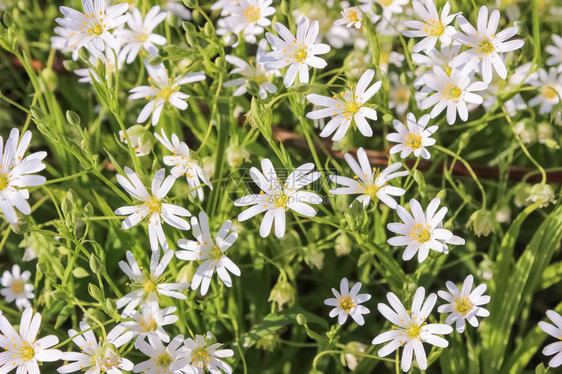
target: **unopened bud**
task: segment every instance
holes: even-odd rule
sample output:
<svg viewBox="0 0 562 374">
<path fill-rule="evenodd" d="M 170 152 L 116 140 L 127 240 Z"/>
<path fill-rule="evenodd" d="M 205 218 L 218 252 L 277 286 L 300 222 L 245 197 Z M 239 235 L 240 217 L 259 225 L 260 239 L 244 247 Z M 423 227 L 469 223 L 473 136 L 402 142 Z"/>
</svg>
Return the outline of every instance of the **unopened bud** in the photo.
<svg viewBox="0 0 562 374">
<path fill-rule="evenodd" d="M 472 229 L 477 236 L 487 236 L 495 230 L 494 222 L 494 218 L 491 212 L 485 209 L 481 209 L 474 212 L 469 219 L 467 224 L 467 228 Z"/>
<path fill-rule="evenodd" d="M 540 207 L 546 207 L 550 203 L 556 203 L 555 196 L 554 192 L 551 186 L 543 183 L 538 183 L 531 187 L 530 194 L 527 200 L 534 203 L 537 202 L 541 202 Z"/>
</svg>

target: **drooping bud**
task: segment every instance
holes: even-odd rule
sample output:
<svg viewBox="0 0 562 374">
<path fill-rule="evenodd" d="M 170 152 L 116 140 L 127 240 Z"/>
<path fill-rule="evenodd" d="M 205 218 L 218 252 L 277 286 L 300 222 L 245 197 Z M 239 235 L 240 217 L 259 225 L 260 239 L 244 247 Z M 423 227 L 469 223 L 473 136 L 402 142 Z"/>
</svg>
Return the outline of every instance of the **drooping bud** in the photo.
<svg viewBox="0 0 562 374">
<path fill-rule="evenodd" d="M 295 294 L 296 294 L 295 290 L 291 284 L 285 280 L 281 281 L 279 280 L 272 290 L 268 299 L 268 301 L 274 302 L 278 305 L 280 310 L 282 310 L 284 305 L 287 304 L 290 306 L 294 303 L 295 299 Z"/>
<path fill-rule="evenodd" d="M 493 233 L 495 229 L 494 222 L 495 224 L 494 218 L 491 212 L 485 209 L 481 209 L 474 212 L 469 219 L 467 223 L 467 228 L 472 229 L 477 236 L 488 236 L 492 231 Z"/>
<path fill-rule="evenodd" d="M 540 202 L 540 207 L 545 207 L 551 203 L 556 203 L 554 191 L 550 185 L 542 183 L 538 183 L 531 187 L 529 196 L 526 200 L 533 203 Z"/>
</svg>

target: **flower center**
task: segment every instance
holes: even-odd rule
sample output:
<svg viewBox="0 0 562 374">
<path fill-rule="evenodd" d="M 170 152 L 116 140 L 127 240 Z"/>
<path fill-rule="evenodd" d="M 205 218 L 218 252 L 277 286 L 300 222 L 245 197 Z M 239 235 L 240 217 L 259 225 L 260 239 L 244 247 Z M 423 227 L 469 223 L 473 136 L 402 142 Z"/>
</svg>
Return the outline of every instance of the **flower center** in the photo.
<svg viewBox="0 0 562 374">
<path fill-rule="evenodd" d="M 197 349 L 192 352 L 191 363 L 198 367 L 202 367 L 206 365 L 206 364 L 210 362 L 210 356 L 206 349 L 204 347 Z"/>
<path fill-rule="evenodd" d="M 105 25 L 101 25 L 100 23 L 95 23 L 94 25 L 90 27 L 87 31 L 91 34 L 100 35 L 104 32 Z M 101 22 L 103 23 L 102 19 Z"/>
<path fill-rule="evenodd" d="M 419 335 L 422 329 L 421 325 L 413 321 L 405 328 L 405 332 L 409 339 L 412 339 L 419 338 Z"/>
<path fill-rule="evenodd" d="M 296 48 L 294 55 L 295 60 L 298 62 L 299 62 L 303 63 L 304 61 L 307 57 L 307 52 L 306 47 L 301 47 L 297 49 Z"/>
<path fill-rule="evenodd" d="M 465 317 L 467 313 L 474 308 L 474 307 L 469 298 L 468 297 L 464 297 L 464 298 L 457 299 L 456 302 L 455 311 L 459 312 L 460 313 Z"/>
<path fill-rule="evenodd" d="M 454 99 L 458 98 L 461 94 L 461 89 L 457 86 L 452 85 L 454 84 L 450 84 L 445 88 L 445 92 L 443 96 L 450 99 Z"/>
<path fill-rule="evenodd" d="M 209 252 L 209 257 L 217 262 L 223 255 L 222 251 L 216 245 L 215 244 Z"/>
<path fill-rule="evenodd" d="M 8 188 L 9 184 L 9 179 L 7 175 L 2 173 L 1 175 L 0 173 L 0 191 L 5 189 Z"/>
<path fill-rule="evenodd" d="M 176 88 L 166 87 L 166 88 L 161 90 L 158 94 L 158 96 L 166 101 L 168 101 L 171 94 L 178 90 Z"/>
<path fill-rule="evenodd" d="M 442 35 L 444 31 L 444 27 L 441 21 L 430 20 L 431 24 L 427 23 L 426 26 L 425 31 L 428 32 L 429 36 L 440 36 Z"/>
<path fill-rule="evenodd" d="M 477 48 L 476 52 L 479 53 L 479 52 L 484 54 L 487 55 L 488 55 L 496 50 L 492 42 L 489 40 L 485 38 L 484 38 L 480 41 L 479 46 L 479 51 Z"/>
<path fill-rule="evenodd" d="M 357 16 L 358 14 L 356 10 L 351 9 L 349 10 L 347 15 L 348 19 L 352 22 L 359 22 L 359 20 Z"/>
<path fill-rule="evenodd" d="M 20 280 L 15 280 L 12 282 L 11 289 L 12 293 L 15 294 L 20 294 L 24 292 L 25 286 L 25 282 Z"/>
<path fill-rule="evenodd" d="M 345 296 L 341 298 L 340 303 L 340 308 L 345 311 L 349 313 L 350 311 L 355 305 L 351 297 L 349 296 Z"/>
<path fill-rule="evenodd" d="M 375 198 L 378 191 L 379 191 L 380 187 L 376 185 L 371 185 L 367 187 L 366 187 L 364 191 L 364 194 L 369 195 L 371 199 L 373 199 Z"/>
<path fill-rule="evenodd" d="M 153 280 L 149 279 L 147 279 L 143 285 L 143 290 L 145 294 L 146 295 L 157 292 L 157 285 Z"/>
<path fill-rule="evenodd" d="M 156 199 L 157 198 L 154 198 L 147 203 L 148 205 L 149 210 L 154 213 L 161 213 L 161 201 Z"/>
<path fill-rule="evenodd" d="M 276 207 L 286 207 L 287 204 L 289 200 L 289 196 L 283 192 L 279 192 L 279 193 L 273 196 L 273 203 L 274 203 Z"/>
<path fill-rule="evenodd" d="M 145 332 L 155 331 L 157 328 L 157 324 L 154 318 L 150 317 L 147 323 L 146 318 L 142 318 L 140 324 L 143 329 L 144 333 Z"/>
<path fill-rule="evenodd" d="M 424 243 L 430 240 L 432 235 L 431 236 L 430 226 L 428 225 L 423 225 L 417 224 L 413 227 L 411 236 L 415 238 L 418 242 L 423 243 Z"/>
<path fill-rule="evenodd" d="M 557 93 L 555 89 L 549 86 L 543 86 L 541 92 L 542 96 L 550 100 L 553 100 L 557 98 Z M 2 188 L 1 179 L 0 181 L 0 189 L 2 189 L 1 186 Z"/>
<path fill-rule="evenodd" d="M 143 43 L 147 41 L 148 37 L 149 36 L 144 33 L 142 33 L 136 37 L 136 40 L 141 43 Z"/>
<path fill-rule="evenodd" d="M 247 21 L 253 22 L 258 21 L 261 17 L 261 11 L 260 7 L 249 6 L 249 7 L 245 9 L 244 14 L 244 16 L 249 20 Z"/>
<path fill-rule="evenodd" d="M 406 139 L 406 143 L 412 150 L 416 150 L 423 147 L 422 143 L 422 139 L 421 135 L 411 134 L 409 134 Z"/>
<path fill-rule="evenodd" d="M 344 108 L 347 114 L 352 115 L 358 112 L 362 105 L 361 104 L 354 101 L 352 101 L 346 103 Z"/>
<path fill-rule="evenodd" d="M 19 357 L 25 361 L 33 359 L 35 355 L 34 348 L 33 346 L 27 343 L 24 343 L 20 348 L 18 354 Z"/>
<path fill-rule="evenodd" d="M 158 366 L 165 367 L 163 368 L 168 368 L 172 362 L 172 360 L 171 356 L 167 353 L 165 352 L 157 358 L 157 362 Z"/>
<path fill-rule="evenodd" d="M 410 96 L 410 92 L 408 88 L 401 88 L 397 90 L 396 91 L 396 98 L 399 103 L 407 103 L 409 100 Z"/>
<path fill-rule="evenodd" d="M 118 367 L 122 363 L 122 359 L 118 353 L 117 348 L 112 343 L 107 343 L 99 349 L 96 358 L 96 365 L 99 364 L 102 371 L 109 371 L 114 367 Z"/>
</svg>

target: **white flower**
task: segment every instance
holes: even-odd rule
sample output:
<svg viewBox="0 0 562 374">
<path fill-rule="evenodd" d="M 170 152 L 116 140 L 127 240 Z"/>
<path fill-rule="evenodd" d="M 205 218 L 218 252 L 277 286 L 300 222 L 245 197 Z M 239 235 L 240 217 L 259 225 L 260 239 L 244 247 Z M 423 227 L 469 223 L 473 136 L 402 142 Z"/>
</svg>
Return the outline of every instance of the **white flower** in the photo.
<svg viewBox="0 0 562 374">
<path fill-rule="evenodd" d="M 238 5 L 238 0 L 217 0 L 210 6 L 211 10 L 221 10 L 221 15 L 224 16 L 228 15 L 230 13 L 230 9 Z"/>
<path fill-rule="evenodd" d="M 170 151 L 174 154 L 171 156 L 164 156 L 163 161 L 165 165 L 174 167 L 171 170 L 171 174 L 177 178 L 181 176 L 185 176 L 189 187 L 191 190 L 191 196 L 195 197 L 196 193 L 202 202 L 204 198 L 204 192 L 202 187 L 201 189 L 201 181 L 206 184 L 209 188 L 212 188 L 208 173 L 198 165 L 196 160 L 190 158 L 190 150 L 185 142 L 181 142 L 176 134 L 172 134 L 171 141 L 168 138 L 163 129 L 162 128 L 161 135 L 154 133 L 155 138 Z"/>
<path fill-rule="evenodd" d="M 458 55 L 461 47 L 461 45 L 450 45 L 452 46 L 442 45 L 440 50 L 434 49 L 424 53 L 427 54 L 417 53 L 412 54 L 412 60 L 417 64 L 427 67 L 431 69 L 435 66 L 439 66 L 448 73 L 450 73 L 452 68 L 450 64 L 454 57 Z M 428 70 L 419 75 L 413 85 L 414 87 L 418 87 L 424 84 L 424 77 L 429 77 L 431 80 L 433 75 L 433 70 Z"/>
<path fill-rule="evenodd" d="M 264 32 L 264 28 L 271 25 L 271 21 L 267 18 L 275 13 L 275 8 L 271 6 L 273 0 L 239 0 L 238 4 L 228 8 L 229 16 L 224 19 L 225 27 L 237 35 L 242 31 L 246 42 L 254 44 L 256 41 L 256 35 L 260 35 Z"/>
<path fill-rule="evenodd" d="M 129 99 L 137 99 L 144 98 L 148 100 L 152 98 L 144 107 L 138 115 L 137 122 L 142 123 L 146 121 L 152 113 L 152 125 L 154 126 L 159 122 L 160 114 L 166 103 L 170 104 L 181 110 L 185 110 L 189 105 L 185 102 L 190 96 L 180 91 L 181 85 L 205 80 L 205 75 L 203 71 L 187 74 L 184 76 L 179 76 L 173 79 L 168 76 L 168 71 L 163 64 L 155 66 L 152 65 L 145 59 L 145 66 L 150 76 L 148 79 L 152 86 L 141 86 L 131 89 Z"/>
<path fill-rule="evenodd" d="M 43 176 L 35 175 L 30 175 L 44 169 L 46 165 L 41 162 L 47 156 L 46 152 L 36 152 L 24 157 L 24 155 L 31 141 L 31 131 L 26 131 L 23 135 L 21 141 L 19 141 L 19 129 L 13 128 L 5 145 L 0 135 L 0 152 L 1 156 L 0 167 L 0 208 L 6 219 L 11 224 L 15 224 L 18 220 L 14 207 L 27 216 L 31 213 L 31 207 L 27 201 L 29 194 L 27 187 L 38 186 L 43 185 L 47 179 Z"/>
<path fill-rule="evenodd" d="M 151 150 L 152 146 L 151 137 L 149 132 L 141 125 L 134 125 L 127 129 L 127 135 L 122 130 L 119 131 L 119 138 L 123 143 L 127 144 L 127 136 L 131 142 L 131 145 L 137 157 L 141 157 L 149 154 Z"/>
<path fill-rule="evenodd" d="M 437 297 L 434 293 L 430 294 L 424 304 L 425 288 L 419 287 L 416 291 L 412 303 L 411 310 L 406 310 L 403 305 L 395 294 L 391 292 L 387 293 L 387 299 L 392 309 L 385 304 L 379 302 L 378 307 L 379 312 L 393 324 L 393 329 L 380 334 L 372 340 L 372 344 L 379 344 L 391 341 L 378 351 L 377 355 L 381 357 L 385 357 L 400 347 L 404 346 L 401 361 L 402 370 L 406 372 L 410 370 L 414 354 L 418 367 L 422 370 L 427 370 L 427 359 L 423 345 L 423 343 L 427 343 L 442 348 L 448 347 L 448 342 L 438 335 L 448 334 L 453 331 L 452 327 L 445 324 L 427 324 L 427 319 L 436 303 Z"/>
<path fill-rule="evenodd" d="M 75 62 L 78 59 L 79 55 L 78 51 L 75 47 L 68 44 L 68 41 L 78 33 L 73 30 L 58 26 L 53 29 L 56 35 L 51 37 L 51 48 L 55 50 L 59 50 L 64 53 L 72 53 L 72 58 Z"/>
<path fill-rule="evenodd" d="M 358 7 L 348 7 L 341 11 L 342 18 L 335 21 L 333 25 L 340 26 L 344 25 L 347 27 L 355 27 L 356 29 L 360 29 L 362 20 L 363 14 L 362 10 Z"/>
<path fill-rule="evenodd" d="M 127 330 L 122 326 L 118 325 L 109 332 L 105 340 L 97 340 L 89 325 L 82 320 L 79 325 L 81 332 L 71 329 L 67 333 L 74 343 L 79 347 L 81 352 L 64 352 L 61 359 L 71 362 L 56 369 L 60 374 L 86 370 L 86 374 L 98 374 L 102 373 L 115 374 L 122 374 L 121 370 L 130 371 L 133 367 L 133 363 L 120 355 L 118 348 L 129 342 L 133 337 L 133 333 Z"/>
<path fill-rule="evenodd" d="M 118 48 L 118 44 L 115 38 L 110 31 L 126 22 L 129 16 L 124 14 L 127 10 L 130 4 L 122 3 L 108 7 L 108 2 L 104 0 L 82 0 L 84 14 L 70 7 L 62 6 L 59 9 L 65 18 L 57 18 L 56 21 L 61 26 L 76 32 L 74 36 L 68 40 L 67 47 L 72 48 L 79 49 L 84 46 L 93 54 L 97 54 L 105 50 L 106 46 L 112 49 Z"/>
<path fill-rule="evenodd" d="M 529 82 L 532 86 L 539 87 L 539 94 L 529 101 L 529 106 L 536 106 L 540 104 L 540 113 L 545 114 L 551 112 L 554 106 L 559 103 L 562 92 L 562 74 L 558 73 L 556 68 L 550 68 L 548 72 L 542 68 L 538 70 L 537 75 L 531 78 Z"/>
<path fill-rule="evenodd" d="M 250 170 L 250 176 L 261 190 L 259 194 L 251 194 L 238 199 L 234 202 L 234 206 L 243 206 L 254 205 L 238 215 L 238 221 L 244 221 L 265 211 L 260 227 L 260 235 L 264 237 L 268 236 L 275 221 L 275 235 L 279 238 L 284 237 L 286 221 L 286 210 L 290 209 L 299 214 L 309 217 L 316 216 L 316 211 L 309 204 L 318 204 L 322 201 L 321 197 L 314 193 L 306 191 L 300 191 L 300 189 L 320 178 L 320 172 L 311 172 L 314 168 L 314 164 L 307 163 L 295 169 L 287 178 L 285 183 L 281 183 L 273 166 L 269 159 L 265 158 L 261 161 L 263 173 L 253 166 Z"/>
<path fill-rule="evenodd" d="M 272 72 L 265 69 L 263 63 L 258 62 L 265 53 L 267 46 L 267 40 L 263 39 L 259 41 L 255 60 L 251 59 L 248 62 L 238 57 L 230 55 L 225 56 L 227 62 L 237 67 L 228 74 L 232 75 L 241 73 L 242 77 L 231 80 L 224 83 L 224 87 L 238 87 L 233 94 L 235 96 L 241 96 L 247 92 L 246 83 L 248 80 L 256 82 L 260 86 L 259 93 L 260 98 L 264 99 L 268 96 L 268 92 L 273 94 L 277 92 L 277 88 L 271 81 L 275 73 Z"/>
<path fill-rule="evenodd" d="M 486 6 L 482 6 L 479 11 L 477 21 L 477 30 L 462 16 L 457 17 L 457 22 L 464 32 L 458 32 L 455 36 L 455 40 L 470 48 L 453 59 L 452 67 L 457 67 L 463 64 L 466 71 L 475 71 L 481 62 L 481 69 L 484 82 L 489 83 L 492 78 L 492 66 L 501 79 L 507 78 L 507 70 L 505 65 L 500 57 L 500 53 L 510 52 L 519 49 L 524 45 L 524 41 L 520 40 L 506 41 L 518 33 L 518 26 L 510 27 L 496 34 L 497 29 L 500 18 L 500 12 L 497 10 L 493 10 L 488 21 L 488 10 Z"/>
<path fill-rule="evenodd" d="M 358 0 L 364 5 L 361 5 L 361 9 L 366 13 L 371 14 L 373 22 L 377 22 L 377 21 L 382 19 L 383 23 L 388 23 L 388 21 L 391 21 L 393 14 L 399 14 L 403 12 L 403 7 L 409 4 L 409 0 Z M 373 7 L 376 2 L 382 9 L 382 17 L 373 13 Z"/>
<path fill-rule="evenodd" d="M 174 255 L 173 251 L 166 251 L 159 262 L 160 254 L 159 250 L 152 252 L 151 257 L 150 268 L 148 271 L 138 264 L 131 251 L 126 251 L 127 262 L 121 260 L 118 265 L 126 275 L 131 279 L 132 283 L 128 284 L 133 290 L 116 302 L 117 308 L 121 308 L 126 306 L 122 313 L 123 316 L 129 316 L 133 314 L 136 306 L 145 301 L 151 302 L 158 301 L 158 295 L 162 295 L 182 300 L 186 299 L 185 295 L 177 291 L 185 289 L 189 287 L 189 283 L 164 283 L 165 278 L 162 276 L 168 264 Z"/>
<path fill-rule="evenodd" d="M 97 68 L 100 64 L 104 64 L 104 69 L 101 70 L 106 73 L 104 77 L 107 81 L 111 74 L 118 71 L 122 67 L 124 62 L 123 55 L 119 55 L 119 48 L 115 49 L 106 48 L 104 52 L 99 52 L 97 55 L 90 55 L 89 62 L 92 66 Z M 95 69 L 87 68 L 74 70 L 74 73 L 80 77 L 78 81 L 82 83 L 92 83 L 92 76 L 98 83 L 100 80 L 98 73 Z"/>
<path fill-rule="evenodd" d="M 159 242 L 164 250 L 168 250 L 168 244 L 162 226 L 162 220 L 168 224 L 180 230 L 188 230 L 190 227 L 188 222 L 178 216 L 188 217 L 192 214 L 186 209 L 179 206 L 166 203 L 164 199 L 176 180 L 174 176 L 170 175 L 164 179 L 165 173 L 165 169 L 160 169 L 156 172 L 152 181 L 151 192 L 150 195 L 134 171 L 127 167 L 124 169 L 126 177 L 117 174 L 117 180 L 122 187 L 133 197 L 139 202 L 135 205 L 122 207 L 115 210 L 115 215 L 129 215 L 122 223 L 122 229 L 127 230 L 136 225 L 144 219 L 148 219 L 148 228 L 150 245 L 153 251 L 157 251 Z"/>
<path fill-rule="evenodd" d="M 203 261 L 199 266 L 193 277 L 191 284 L 192 290 L 196 290 L 201 285 L 201 295 L 206 294 L 210 285 L 211 280 L 215 270 L 220 278 L 227 287 L 232 287 L 232 281 L 228 271 L 237 276 L 240 276 L 240 270 L 236 264 L 225 255 L 226 250 L 236 241 L 238 234 L 234 232 L 229 234 L 232 224 L 230 220 L 226 221 L 220 228 L 215 240 L 211 237 L 209 226 L 208 218 L 205 212 L 201 211 L 199 214 L 199 220 L 194 216 L 191 221 L 193 234 L 198 241 L 183 239 L 178 240 L 178 246 L 184 249 L 176 251 L 176 257 L 183 260 L 190 261 Z"/>
<path fill-rule="evenodd" d="M 457 110 L 461 120 L 466 121 L 468 118 L 468 112 L 467 103 L 477 104 L 481 104 L 483 101 L 482 97 L 472 92 L 486 90 L 488 86 L 485 82 L 471 82 L 471 76 L 464 70 L 458 70 L 453 68 L 448 75 L 440 66 L 433 66 L 433 75 L 424 79 L 424 84 L 436 92 L 424 99 L 421 104 L 420 108 L 425 109 L 434 106 L 430 114 L 432 119 L 439 115 L 446 107 L 447 111 L 447 121 L 450 125 L 455 123 Z"/>
<path fill-rule="evenodd" d="M 12 272 L 8 271 L 4 272 L 0 281 L 4 288 L 0 292 L 5 298 L 8 303 L 15 301 L 18 310 L 31 307 L 31 304 L 28 299 L 33 299 L 34 295 L 33 291 L 34 287 L 32 283 L 27 283 L 31 275 L 31 271 L 25 271 L 20 274 L 20 268 L 18 264 L 12 266 Z"/>
<path fill-rule="evenodd" d="M 330 175 L 329 177 L 332 182 L 346 186 L 330 190 L 330 193 L 337 195 L 348 195 L 361 194 L 357 198 L 366 208 L 370 201 L 376 201 L 379 199 L 389 207 L 395 209 L 397 205 L 395 200 L 390 196 L 401 196 L 405 193 L 405 189 L 389 185 L 388 182 L 393 179 L 408 175 L 409 171 L 396 171 L 402 166 L 399 162 L 388 166 L 385 170 L 381 171 L 371 167 L 367 154 L 363 148 L 358 148 L 357 153 L 358 164 L 351 154 L 346 153 L 344 157 L 349 166 L 356 175 L 352 178 L 336 175 Z"/>
<path fill-rule="evenodd" d="M 549 45 L 545 47 L 546 52 L 552 55 L 546 60 L 547 65 L 553 65 L 557 67 L 559 71 L 562 70 L 562 37 L 558 35 L 554 34 L 551 37 L 554 45 Z"/>
<path fill-rule="evenodd" d="M 413 113 L 407 113 L 406 122 L 407 127 L 401 122 L 397 120 L 392 121 L 397 132 L 388 134 L 386 137 L 387 141 L 398 143 L 389 150 L 390 154 L 394 154 L 400 152 L 400 157 L 405 159 L 413 152 L 415 157 L 421 157 L 425 159 L 430 159 L 430 154 L 426 148 L 436 143 L 435 139 L 430 138 L 439 127 L 435 125 L 427 128 L 426 127 L 430 119 L 430 115 L 422 115 L 417 122 Z"/>
<path fill-rule="evenodd" d="M 183 342 L 184 338 L 183 335 L 178 335 L 172 339 L 170 343 L 166 346 L 164 346 L 160 339 L 155 338 L 152 336 L 148 336 L 149 343 L 143 341 L 139 341 L 136 348 L 150 358 L 134 366 L 133 372 L 138 373 L 142 372 L 146 374 L 159 374 L 163 373 L 174 374 L 180 374 L 181 370 L 170 370 L 170 366 L 175 362 L 179 355 L 180 351 L 180 346 Z"/>
<path fill-rule="evenodd" d="M 539 326 L 544 332 L 553 337 L 559 340 L 559 341 L 550 344 L 545 347 L 542 352 L 544 355 L 548 356 L 555 355 L 549 362 L 549 366 L 554 368 L 562 365 L 562 317 L 558 313 L 553 310 L 548 310 L 546 313 L 548 317 L 554 324 L 554 325 L 543 321 L 539 322 Z"/>
<path fill-rule="evenodd" d="M 404 25 L 415 30 L 410 30 L 403 32 L 403 35 L 409 37 L 424 37 L 413 48 L 413 52 L 428 51 L 433 50 L 438 39 L 443 45 L 448 45 L 452 42 L 452 37 L 456 32 L 455 28 L 449 25 L 454 19 L 457 14 L 449 14 L 451 7 L 448 1 L 444 6 L 439 14 L 433 0 L 425 0 L 423 5 L 421 1 L 413 0 L 412 4 L 416 12 L 423 21 L 403 21 Z"/>
<path fill-rule="evenodd" d="M 320 134 L 321 137 L 327 137 L 334 133 L 333 138 L 334 141 L 341 140 L 345 135 L 351 124 L 354 123 L 364 136 L 371 137 L 373 133 L 366 119 L 377 120 L 377 114 L 375 110 L 364 105 L 380 90 L 382 82 L 378 81 L 369 87 L 374 75 L 374 70 L 368 69 L 363 73 L 356 86 L 330 97 L 314 94 L 307 95 L 307 100 L 313 104 L 321 106 L 325 108 L 307 113 L 307 117 L 311 119 L 318 119 L 332 116 L 333 117 L 326 125 Z"/>
<path fill-rule="evenodd" d="M 389 93 L 388 104 L 390 109 L 395 109 L 396 113 L 400 116 L 404 115 L 408 108 L 411 95 L 410 87 L 402 83 L 398 74 L 392 72 L 386 76 L 389 78 Z"/>
<path fill-rule="evenodd" d="M 170 341 L 169 336 L 163 328 L 163 326 L 173 324 L 179 319 L 178 316 L 173 314 L 178 309 L 175 307 L 170 307 L 161 309 L 156 301 L 142 303 L 139 310 L 129 316 L 135 320 L 133 321 L 126 321 L 120 324 L 134 333 L 134 336 L 136 336 L 135 347 L 138 348 L 139 343 L 145 340 L 145 338 L 150 337 L 156 338 L 166 343 Z"/>
<path fill-rule="evenodd" d="M 52 362 L 61 359 L 62 353 L 59 349 L 48 349 L 58 344 L 59 340 L 55 335 L 49 335 L 43 338 L 37 339 L 37 335 L 41 324 L 41 314 L 37 313 L 33 314 L 32 308 L 26 308 L 22 314 L 19 326 L 19 333 L 15 331 L 9 321 L 2 315 L 0 315 L 0 344 L 5 350 L 0 356 L 0 372 L 7 373 L 16 368 L 17 374 L 40 374 L 38 362 Z"/>
<path fill-rule="evenodd" d="M 129 64 L 133 62 L 142 48 L 152 56 L 158 56 L 158 49 L 156 45 L 160 46 L 165 45 L 167 41 L 165 37 L 152 32 L 167 16 L 166 12 L 160 12 L 160 6 L 154 6 L 148 12 L 143 20 L 141 13 L 138 9 L 134 9 L 127 22 L 130 30 L 126 29 L 117 30 L 115 34 L 120 40 L 123 45 L 121 52 L 126 58 L 126 62 Z"/>
<path fill-rule="evenodd" d="M 309 83 L 309 66 L 314 68 L 323 69 L 327 64 L 325 60 L 315 55 L 328 53 L 331 50 L 329 45 L 316 42 L 319 31 L 318 20 L 311 23 L 307 17 L 303 17 L 297 27 L 296 38 L 283 24 L 275 22 L 275 28 L 281 38 L 270 33 L 266 33 L 266 38 L 271 44 L 274 50 L 265 54 L 260 61 L 265 63 L 265 68 L 269 70 L 278 70 L 283 68 L 289 66 L 284 76 L 284 83 L 286 87 L 291 86 L 294 82 L 298 73 L 300 83 Z"/>
<path fill-rule="evenodd" d="M 338 322 L 340 325 L 344 325 L 349 315 L 359 325 L 364 325 L 364 319 L 363 314 L 369 314 L 369 309 L 359 304 L 363 303 L 371 299 L 371 295 L 367 294 L 358 294 L 361 287 L 361 282 L 356 283 L 350 290 L 348 278 L 343 278 L 340 283 L 340 293 L 335 288 L 331 288 L 335 298 L 325 299 L 324 304 L 330 306 L 334 306 L 335 308 L 331 310 L 329 316 L 332 318 L 338 315 Z"/>
<path fill-rule="evenodd" d="M 452 313 L 447 316 L 445 323 L 451 325 L 456 322 L 456 330 L 461 334 L 465 328 L 465 321 L 468 321 L 473 327 L 477 327 L 479 324 L 477 317 L 486 317 L 490 315 L 489 311 L 481 306 L 490 302 L 490 296 L 482 295 L 486 290 L 486 284 L 481 284 L 472 290 L 474 277 L 470 275 L 465 278 L 461 291 L 453 282 L 446 282 L 446 286 L 449 292 L 443 291 L 439 291 L 437 295 L 449 303 L 438 307 L 438 313 Z"/>
<path fill-rule="evenodd" d="M 439 252 L 447 253 L 448 249 L 446 244 L 460 245 L 464 244 L 464 240 L 455 236 L 448 230 L 442 228 L 442 221 L 448 209 L 444 207 L 437 211 L 441 200 L 435 197 L 428 205 L 425 212 L 418 201 L 414 199 L 410 200 L 411 215 L 403 206 L 397 206 L 396 211 L 403 223 L 390 223 L 386 226 L 390 231 L 400 235 L 391 238 L 387 241 L 390 245 L 397 246 L 407 246 L 402 256 L 403 260 L 407 261 L 411 259 L 418 253 L 418 260 L 420 263 L 427 258 L 430 249 Z"/>
<path fill-rule="evenodd" d="M 221 370 L 228 374 L 232 374 L 232 368 L 221 359 L 234 356 L 234 352 L 229 349 L 218 349 L 223 345 L 220 343 L 208 344 L 205 340 L 214 340 L 210 332 L 208 332 L 206 337 L 202 335 L 196 335 L 195 340 L 189 338 L 184 341 L 184 345 L 180 350 L 179 358 L 171 365 L 171 369 L 176 370 L 180 369 L 187 374 L 203 374 L 206 368 L 212 374 L 221 374 Z"/>
</svg>

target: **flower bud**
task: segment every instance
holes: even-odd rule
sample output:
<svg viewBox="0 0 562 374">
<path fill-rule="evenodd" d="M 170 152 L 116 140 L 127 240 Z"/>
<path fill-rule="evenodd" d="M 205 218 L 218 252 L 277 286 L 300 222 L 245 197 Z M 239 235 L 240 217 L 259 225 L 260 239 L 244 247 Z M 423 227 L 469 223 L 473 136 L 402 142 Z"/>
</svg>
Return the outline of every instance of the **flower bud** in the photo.
<svg viewBox="0 0 562 374">
<path fill-rule="evenodd" d="M 150 153 L 152 146 L 152 134 L 141 125 L 135 125 L 127 129 L 127 134 L 137 157 L 145 156 Z M 123 143 L 127 144 L 127 138 L 124 132 L 120 129 L 119 134 L 120 139 Z"/>
<path fill-rule="evenodd" d="M 236 34 L 235 34 L 231 32 L 228 32 L 222 36 L 222 40 L 225 46 L 232 46 L 238 42 L 238 38 L 237 38 Z"/>
<path fill-rule="evenodd" d="M 341 354 L 340 358 L 342 365 L 347 366 L 352 372 L 356 369 L 358 364 L 363 358 L 363 356 L 354 354 L 359 353 L 366 353 L 367 346 L 359 342 L 353 341 L 346 344 L 344 351 L 345 353 Z"/>
<path fill-rule="evenodd" d="M 469 219 L 467 224 L 467 228 L 472 229 L 477 236 L 487 236 L 495 230 L 494 223 L 494 218 L 491 212 L 485 209 L 481 209 L 474 212 Z"/>
<path fill-rule="evenodd" d="M 247 80 L 245 84 L 246 84 L 246 88 L 248 93 L 253 96 L 255 97 L 259 97 L 259 95 L 260 87 L 258 83 L 252 80 Z"/>
<path fill-rule="evenodd" d="M 538 132 L 538 141 L 543 144 L 545 144 L 548 139 L 552 139 L 553 134 L 552 127 L 549 123 L 545 122 L 542 122 L 538 124 L 537 134 Z"/>
<path fill-rule="evenodd" d="M 335 247 L 335 254 L 339 257 L 348 255 L 351 251 L 353 242 L 349 236 L 344 233 L 342 233 L 336 238 Z"/>
<path fill-rule="evenodd" d="M 500 223 L 506 223 L 510 222 L 511 218 L 511 210 L 509 206 L 510 205 L 505 204 L 501 206 L 500 206 L 496 212 L 496 220 Z"/>
<path fill-rule="evenodd" d="M 525 120 L 521 120 L 515 125 L 514 130 L 521 138 L 522 142 L 527 144 L 533 142 L 537 140 L 537 134 L 535 129 L 533 125 L 530 121 Z"/>
<path fill-rule="evenodd" d="M 528 205 L 527 197 L 530 195 L 531 187 L 529 184 L 524 183 L 521 183 L 514 187 L 514 204 L 519 208 Z"/>
<path fill-rule="evenodd" d="M 359 231 L 364 225 L 367 219 L 366 214 L 362 205 L 358 200 L 354 200 L 350 207 L 349 207 L 345 213 L 345 216 L 350 230 L 355 231 Z"/>
<path fill-rule="evenodd" d="M 246 149 L 241 146 L 237 144 L 231 144 L 226 148 L 227 158 L 228 162 L 230 166 L 236 168 L 241 166 L 245 162 L 250 162 L 250 153 Z"/>
<path fill-rule="evenodd" d="M 256 348 L 266 351 L 273 352 L 275 348 L 279 343 L 280 341 L 280 336 L 275 333 L 271 333 L 264 336 L 260 339 L 258 340 L 256 344 Z"/>
<path fill-rule="evenodd" d="M 555 196 L 554 192 L 551 186 L 543 183 L 539 183 L 532 186 L 529 196 L 526 200 L 533 203 L 540 202 L 540 207 L 546 207 L 550 203 L 556 203 Z"/>
<path fill-rule="evenodd" d="M 283 309 L 283 305 L 288 304 L 290 307 L 294 303 L 296 294 L 295 290 L 291 284 L 284 280 L 282 281 L 278 281 L 272 290 L 268 299 L 268 301 L 277 303 L 281 311 Z"/>
</svg>

